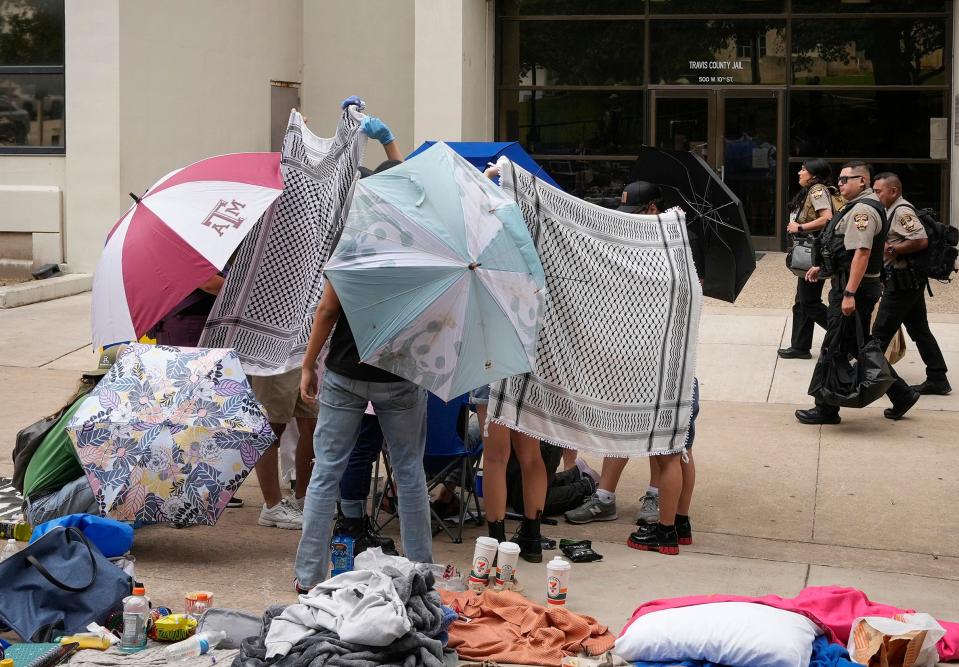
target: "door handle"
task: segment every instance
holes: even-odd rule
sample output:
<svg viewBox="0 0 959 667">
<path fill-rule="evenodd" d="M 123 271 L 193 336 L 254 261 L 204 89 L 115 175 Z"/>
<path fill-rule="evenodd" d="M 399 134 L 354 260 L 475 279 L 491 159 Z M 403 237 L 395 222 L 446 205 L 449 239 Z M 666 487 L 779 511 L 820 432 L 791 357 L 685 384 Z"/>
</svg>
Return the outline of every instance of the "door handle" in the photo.
<svg viewBox="0 0 959 667">
<path fill-rule="evenodd" d="M 720 165 L 719 170 L 719 172 L 720 180 L 724 182 L 725 180 L 725 165 Z"/>
</svg>

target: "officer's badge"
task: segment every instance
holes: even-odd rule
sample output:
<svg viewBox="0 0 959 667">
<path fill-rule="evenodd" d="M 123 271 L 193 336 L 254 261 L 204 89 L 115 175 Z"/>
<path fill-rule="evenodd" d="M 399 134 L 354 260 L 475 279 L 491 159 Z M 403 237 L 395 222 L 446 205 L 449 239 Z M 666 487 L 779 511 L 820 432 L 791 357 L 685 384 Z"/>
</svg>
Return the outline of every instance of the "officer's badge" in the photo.
<svg viewBox="0 0 959 667">
<path fill-rule="evenodd" d="M 900 216 L 900 222 L 904 229 L 908 232 L 913 232 L 917 227 L 918 223 L 915 217 L 911 214 L 904 214 Z"/>
<path fill-rule="evenodd" d="M 869 222 L 869 218 L 868 214 L 864 213 L 858 213 L 853 215 L 853 220 L 856 227 L 859 231 L 863 231 L 867 229 Z"/>
</svg>

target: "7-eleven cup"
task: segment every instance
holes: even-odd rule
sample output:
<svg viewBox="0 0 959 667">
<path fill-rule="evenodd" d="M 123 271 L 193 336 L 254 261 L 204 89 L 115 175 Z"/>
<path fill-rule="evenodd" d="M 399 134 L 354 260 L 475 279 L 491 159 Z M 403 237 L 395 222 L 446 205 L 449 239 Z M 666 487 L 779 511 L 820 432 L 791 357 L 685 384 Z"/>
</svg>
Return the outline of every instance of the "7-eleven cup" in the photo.
<svg viewBox="0 0 959 667">
<path fill-rule="evenodd" d="M 560 606 L 564 606 L 566 602 L 571 566 L 569 562 L 557 556 L 550 561 L 547 565 L 546 585 L 547 593 L 547 602 L 551 605 Z"/>
<path fill-rule="evenodd" d="M 469 588 L 472 590 L 484 590 L 488 585 L 494 558 L 497 552 L 499 542 L 494 538 L 482 536 L 476 539 L 473 560 L 469 577 Z"/>
</svg>

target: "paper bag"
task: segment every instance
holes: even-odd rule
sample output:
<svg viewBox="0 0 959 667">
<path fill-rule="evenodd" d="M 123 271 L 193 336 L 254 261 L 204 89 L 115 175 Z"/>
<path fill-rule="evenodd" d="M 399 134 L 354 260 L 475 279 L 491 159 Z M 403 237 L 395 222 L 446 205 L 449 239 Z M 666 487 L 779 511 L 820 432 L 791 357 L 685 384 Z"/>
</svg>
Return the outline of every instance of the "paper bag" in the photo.
<svg viewBox="0 0 959 667">
<path fill-rule="evenodd" d="M 891 365 L 895 364 L 905 356 L 907 347 L 905 335 L 901 326 L 891 340 L 885 351 L 885 356 L 887 360 Z M 871 316 L 870 331 L 875 321 L 879 307 L 878 301 Z"/>
<path fill-rule="evenodd" d="M 936 644 L 945 635 L 945 631 L 929 614 L 918 613 L 914 614 L 901 614 L 892 618 L 876 617 L 861 617 L 854 621 L 848 644 L 848 649 L 852 660 L 869 667 L 935 667 L 939 659 Z"/>
</svg>

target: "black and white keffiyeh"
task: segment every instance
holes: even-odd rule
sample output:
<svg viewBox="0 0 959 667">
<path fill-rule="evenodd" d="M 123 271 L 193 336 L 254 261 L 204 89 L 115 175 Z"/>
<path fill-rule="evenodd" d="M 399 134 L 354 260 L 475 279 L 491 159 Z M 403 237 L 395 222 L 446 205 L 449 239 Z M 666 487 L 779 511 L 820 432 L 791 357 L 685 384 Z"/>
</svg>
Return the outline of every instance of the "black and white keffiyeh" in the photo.
<svg viewBox="0 0 959 667">
<path fill-rule="evenodd" d="M 630 215 L 593 205 L 553 188 L 511 162 L 502 164 L 502 186 L 519 204 L 542 261 L 546 277 L 545 302 L 534 371 L 493 384 L 489 407 L 490 419 L 548 442 L 614 457 L 628 457 L 675 453 L 684 447 L 689 426 L 697 340 L 702 297 L 682 213 L 670 212 L 657 216 Z"/>
<path fill-rule="evenodd" d="M 283 193 L 264 215 L 239 248 L 206 325 L 200 344 L 204 347 L 230 347 L 236 350 L 245 372 L 255 375 L 275 375 L 300 365 L 305 352 L 316 307 L 322 291 L 322 268 L 347 215 L 350 193 L 366 142 L 366 136 L 358 131 L 364 115 L 351 106 L 341 115 L 334 138 L 320 138 L 307 128 L 300 113 L 292 110 L 282 150 Z"/>
<path fill-rule="evenodd" d="M 11 479 L 4 477 L 0 477 L 0 521 L 16 521 L 21 520 L 23 516 L 21 510 L 23 502 L 23 498 L 15 488 Z"/>
</svg>

